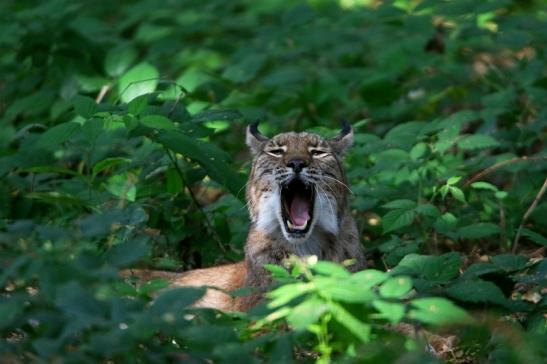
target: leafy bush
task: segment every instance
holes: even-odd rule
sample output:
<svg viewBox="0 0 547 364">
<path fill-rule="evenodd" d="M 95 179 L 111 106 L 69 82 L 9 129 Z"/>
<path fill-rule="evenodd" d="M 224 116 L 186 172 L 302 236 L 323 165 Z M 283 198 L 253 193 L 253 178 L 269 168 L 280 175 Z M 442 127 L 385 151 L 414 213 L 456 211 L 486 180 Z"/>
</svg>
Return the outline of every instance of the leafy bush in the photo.
<svg viewBox="0 0 547 364">
<path fill-rule="evenodd" d="M 160 362 L 186 360 L 222 362 L 355 361 L 363 362 L 436 361 L 431 353 L 451 362 L 531 363 L 545 361 L 547 264 L 544 259 L 547 232 L 545 129 L 547 121 L 546 14 L 543 1 L 348 1 L 185 1 L 160 4 L 149 0 L 92 4 L 69 0 L 7 2 L 0 3 L 0 68 L 2 76 L 0 83 L 0 288 L 0 354 L 9 362 L 68 361 Z M 356 142 L 346 161 L 354 207 L 371 269 L 351 275 L 334 263 L 292 261 L 292 268 L 268 267 L 279 281 L 268 296 L 271 302 L 247 314 L 228 314 L 188 308 L 204 291 L 187 288 L 164 291 L 165 281 L 132 285 L 117 276 L 120 269 L 136 266 L 179 271 L 241 259 L 248 223 L 243 190 L 249 164 L 243 141 L 245 125 L 258 118 L 265 134 L 305 129 L 332 136 L 341 118 L 353 122 Z M 409 337 L 398 333 L 407 326 L 422 334 Z M 433 334 L 449 323 L 448 333 Z"/>
</svg>

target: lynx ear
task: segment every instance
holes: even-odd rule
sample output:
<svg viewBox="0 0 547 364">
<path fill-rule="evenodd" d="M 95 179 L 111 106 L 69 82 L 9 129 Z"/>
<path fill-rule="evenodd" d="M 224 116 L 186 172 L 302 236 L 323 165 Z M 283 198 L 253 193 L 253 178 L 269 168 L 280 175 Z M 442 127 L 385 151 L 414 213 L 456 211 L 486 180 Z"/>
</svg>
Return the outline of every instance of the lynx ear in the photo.
<svg viewBox="0 0 547 364">
<path fill-rule="evenodd" d="M 258 120 L 247 127 L 246 136 L 246 143 L 249 147 L 253 156 L 259 153 L 263 150 L 264 145 L 268 140 L 268 138 L 262 135 L 258 130 Z"/>
<path fill-rule="evenodd" d="M 330 144 L 334 151 L 338 156 L 343 157 L 349 148 L 352 146 L 354 138 L 353 129 L 347 122 L 343 122 L 342 130 L 337 136 L 329 140 L 329 144 Z"/>
</svg>

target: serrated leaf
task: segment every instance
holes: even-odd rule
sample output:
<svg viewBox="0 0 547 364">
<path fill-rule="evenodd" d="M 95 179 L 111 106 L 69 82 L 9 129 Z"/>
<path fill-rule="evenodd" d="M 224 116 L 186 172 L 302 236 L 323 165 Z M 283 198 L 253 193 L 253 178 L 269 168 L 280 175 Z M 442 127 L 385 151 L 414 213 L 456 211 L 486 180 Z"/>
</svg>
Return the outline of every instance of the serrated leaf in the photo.
<svg viewBox="0 0 547 364">
<path fill-rule="evenodd" d="M 361 303 L 370 302 L 378 297 L 371 289 L 365 289 L 354 281 L 350 280 L 346 280 L 343 282 L 339 281 L 341 280 L 322 277 L 316 277 L 314 280 L 315 286 L 322 296 L 327 296 L 332 300 L 351 303 Z"/>
<path fill-rule="evenodd" d="M 442 283 L 447 282 L 459 275 L 459 270 L 462 264 L 462 259 L 458 253 L 453 252 L 437 256 L 432 256 L 413 254 L 406 255 L 391 272 L 393 274 L 407 274 L 421 278 L 434 283 Z"/>
<path fill-rule="evenodd" d="M 503 305 L 507 302 L 507 300 L 500 288 L 493 283 L 478 279 L 473 280 L 461 280 L 445 289 L 446 295 L 464 302 L 481 303 L 493 303 Z"/>
<path fill-rule="evenodd" d="M 360 321 L 356 318 L 348 311 L 342 306 L 331 301 L 328 305 L 329 309 L 332 314 L 334 319 L 339 323 L 346 328 L 363 342 L 366 343 L 370 341 L 371 326 Z"/>
<path fill-rule="evenodd" d="M 415 161 L 419 160 L 421 157 L 425 155 L 428 149 L 428 147 L 426 143 L 420 142 L 413 147 L 410 152 L 410 158 Z"/>
<path fill-rule="evenodd" d="M 479 189 L 488 190 L 496 192 L 498 191 L 498 188 L 494 185 L 487 182 L 479 181 L 480 182 L 475 182 L 471 184 L 471 187 L 475 189 Z"/>
<path fill-rule="evenodd" d="M 178 288 L 174 288 L 167 290 L 158 296 L 150 308 L 150 312 L 155 315 L 158 316 L 167 322 L 173 322 L 178 319 L 182 319 L 183 309 L 189 306 L 202 297 L 206 290 L 202 288 L 186 287 L 180 287 Z"/>
<path fill-rule="evenodd" d="M 419 298 L 421 299 L 416 299 L 411 302 L 411 306 L 412 308 L 409 313 L 409 317 L 416 320 L 429 324 L 438 325 L 443 325 L 457 323 L 466 323 L 471 321 L 471 317 L 467 312 L 448 300 L 443 298 Z"/>
<path fill-rule="evenodd" d="M 447 181 L 446 184 L 450 186 L 451 185 L 453 185 L 457 183 L 461 180 L 462 177 L 460 176 L 452 176 L 454 177 L 450 177 Z"/>
<path fill-rule="evenodd" d="M 37 147 L 48 148 L 54 148 L 68 140 L 81 128 L 80 124 L 73 122 L 65 122 L 57 125 L 47 130 L 47 131 L 40 135 L 36 144 Z"/>
<path fill-rule="evenodd" d="M 72 103 L 77 114 L 87 119 L 91 117 L 95 112 L 97 108 L 96 102 L 92 98 L 85 96 L 77 95 L 72 99 Z"/>
<path fill-rule="evenodd" d="M 492 223 L 478 223 L 459 228 L 456 233 L 459 238 L 468 239 L 478 239 L 497 234 L 499 234 L 500 230 L 499 226 Z"/>
<path fill-rule="evenodd" d="M 120 77 L 118 85 L 118 91 L 123 102 L 127 103 L 139 96 L 153 92 L 156 88 L 158 84 L 159 73 L 155 67 L 148 63 L 140 63 L 129 70 L 122 76 Z"/>
<path fill-rule="evenodd" d="M 244 177 L 229 168 L 229 156 L 214 144 L 190 137 L 176 130 L 159 130 L 158 134 L 154 136 L 157 141 L 169 149 L 181 154 L 198 162 L 204 167 L 210 177 L 225 186 L 237 197 L 245 183 Z"/>
<path fill-rule="evenodd" d="M 410 225 L 413 221 L 416 214 L 415 210 L 396 209 L 398 210 L 393 210 L 387 213 L 382 219 L 382 224 L 384 233 L 399 229 L 406 226 Z"/>
<path fill-rule="evenodd" d="M 266 264 L 265 263 L 264 268 L 270 272 L 274 278 L 279 279 L 287 279 L 291 278 L 291 276 L 289 272 L 283 267 L 277 265 L 271 264 Z"/>
<path fill-rule="evenodd" d="M 440 213 L 439 209 L 435 206 L 431 204 L 421 204 L 416 207 L 415 211 L 419 214 L 430 217 L 439 217 Z"/>
<path fill-rule="evenodd" d="M 402 298 L 408 294 L 412 288 L 412 282 L 409 277 L 399 276 L 397 277 L 393 277 L 384 282 L 380 287 L 379 290 L 380 295 L 385 298 Z"/>
<path fill-rule="evenodd" d="M 355 281 L 361 287 L 364 289 L 367 289 L 380 283 L 384 281 L 389 277 L 388 273 L 372 269 L 368 269 L 363 271 L 352 274 L 351 280 Z"/>
<path fill-rule="evenodd" d="M 452 196 L 457 200 L 461 202 L 466 203 L 465 195 L 464 194 L 462 190 L 456 187 L 452 186 L 450 186 L 450 189 L 449 189 Z"/>
<path fill-rule="evenodd" d="M 509 272 L 520 270 L 526 267 L 528 260 L 524 257 L 519 255 L 509 254 L 502 254 L 496 255 L 491 257 L 492 263 L 499 268 L 504 271 Z"/>
<path fill-rule="evenodd" d="M 104 65 L 105 70 L 107 74 L 113 77 L 118 77 L 126 71 L 137 58 L 137 52 L 133 47 L 124 45 L 110 49 L 105 58 Z"/>
<path fill-rule="evenodd" d="M 212 121 L 231 121 L 240 119 L 244 116 L 237 110 L 232 110 L 226 109 L 228 110 L 209 110 L 203 111 L 192 116 L 192 121 L 195 122 L 200 122 L 200 123 Z"/>
<path fill-rule="evenodd" d="M 395 200 L 385 204 L 381 206 L 388 209 L 411 209 L 415 207 L 416 206 L 416 202 L 411 200 L 405 199 L 398 199 L 400 200 Z"/>
<path fill-rule="evenodd" d="M 531 230 L 526 228 L 522 228 L 521 232 L 522 236 L 524 236 L 528 238 L 532 241 L 540 245 L 547 246 L 547 238 Z"/>
<path fill-rule="evenodd" d="M 140 122 L 144 125 L 150 128 L 156 129 L 160 129 L 171 130 L 176 129 L 175 123 L 168 118 L 160 115 L 146 115 L 140 118 Z"/>
<path fill-rule="evenodd" d="M 400 303 L 388 302 L 380 300 L 376 300 L 372 302 L 373 307 L 377 309 L 380 313 L 378 316 L 385 319 L 394 324 L 400 322 L 404 316 L 405 312 L 405 306 Z"/>
<path fill-rule="evenodd" d="M 107 158 L 97 163 L 93 166 L 92 172 L 92 176 L 94 177 L 98 175 L 100 173 L 105 170 L 121 164 L 129 163 L 132 161 L 131 160 L 127 158 L 118 157 L 115 157 L 111 158 Z"/>
<path fill-rule="evenodd" d="M 292 309 L 290 313 L 286 318 L 288 323 L 296 330 L 304 330 L 308 328 L 311 324 L 315 323 L 328 308 L 326 304 L 322 301 L 318 299 L 310 299 L 301 303 Z"/>
<path fill-rule="evenodd" d="M 134 115 L 138 115 L 145 109 L 148 104 L 149 95 L 145 94 L 134 98 L 134 99 L 130 101 L 127 107 L 128 107 L 128 112 Z"/>
<path fill-rule="evenodd" d="M 488 135 L 478 134 L 473 134 L 475 135 L 470 135 L 458 141 L 458 147 L 464 150 L 469 150 L 489 148 L 496 147 L 500 145 L 498 141 L 492 137 Z"/>
<path fill-rule="evenodd" d="M 344 267 L 336 263 L 327 261 L 319 261 L 311 267 L 313 271 L 319 274 L 333 277 L 342 278 L 349 278 L 351 275 Z"/>
<path fill-rule="evenodd" d="M 267 295 L 271 300 L 267 307 L 273 308 L 277 308 L 286 304 L 294 299 L 298 297 L 314 290 L 315 288 L 313 284 L 309 283 L 295 283 L 291 284 L 286 284 L 268 293 Z"/>
</svg>

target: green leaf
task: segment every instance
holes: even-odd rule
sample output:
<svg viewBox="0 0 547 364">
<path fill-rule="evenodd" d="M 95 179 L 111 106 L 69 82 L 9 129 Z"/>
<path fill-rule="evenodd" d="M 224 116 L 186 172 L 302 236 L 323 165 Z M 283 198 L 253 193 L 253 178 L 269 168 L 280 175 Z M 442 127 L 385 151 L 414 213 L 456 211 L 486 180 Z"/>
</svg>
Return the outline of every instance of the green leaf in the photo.
<svg viewBox="0 0 547 364">
<path fill-rule="evenodd" d="M 272 301 L 268 305 L 268 307 L 277 308 L 286 304 L 296 298 L 302 295 L 309 293 L 315 289 L 314 285 L 310 283 L 294 283 L 292 284 L 286 284 L 268 293 L 267 295 Z"/>
<path fill-rule="evenodd" d="M 381 206 L 384 208 L 391 209 L 405 209 L 407 210 L 412 209 L 416 206 L 416 202 L 411 200 L 405 199 L 398 199 L 400 200 L 395 200 Z"/>
<path fill-rule="evenodd" d="M 387 320 L 393 324 L 400 322 L 404 316 L 405 312 L 405 306 L 400 303 L 396 303 L 388 302 L 380 300 L 376 300 L 372 302 L 373 307 L 377 309 L 380 313 L 378 316 Z"/>
<path fill-rule="evenodd" d="M 335 277 L 340 278 L 349 278 L 351 275 L 344 267 L 336 263 L 327 261 L 319 261 L 311 266 L 312 270 L 317 273 L 322 275 Z"/>
<path fill-rule="evenodd" d="M 360 321 L 356 318 L 348 311 L 342 306 L 338 304 L 333 302 L 329 302 L 328 305 L 329 309 L 332 314 L 334 319 L 340 324 L 357 337 L 363 342 L 366 343 L 370 341 L 371 326 Z"/>
<path fill-rule="evenodd" d="M 438 208 L 435 206 L 431 204 L 421 204 L 416 207 L 415 211 L 419 214 L 430 217 L 434 217 L 435 218 L 440 216 L 440 212 Z"/>
<path fill-rule="evenodd" d="M 449 189 L 452 196 L 457 200 L 461 202 L 466 203 L 466 202 L 465 196 L 462 190 L 456 187 L 450 186 L 450 189 Z"/>
<path fill-rule="evenodd" d="M 327 297 L 332 300 L 351 303 L 361 303 L 370 302 L 378 297 L 372 290 L 366 289 L 355 282 L 357 281 L 349 280 L 341 280 L 322 277 L 316 277 L 313 282 L 314 282 L 317 289 L 320 292 L 321 296 Z"/>
<path fill-rule="evenodd" d="M 436 325 L 442 325 L 458 323 L 468 323 L 472 320 L 468 313 L 448 300 L 443 298 L 419 298 L 421 299 L 416 299 L 411 302 L 411 306 L 412 308 L 409 313 L 409 317 L 416 320 L 429 324 Z"/>
<path fill-rule="evenodd" d="M 135 61 L 137 57 L 137 51 L 132 47 L 125 45 L 123 45 L 110 49 L 105 58 L 104 65 L 105 70 L 108 75 L 113 77 L 117 77 L 123 74 L 131 65 Z"/>
<path fill-rule="evenodd" d="M 479 189 L 488 190 L 495 192 L 499 191 L 498 190 L 498 188 L 494 185 L 486 182 L 478 181 L 480 182 L 475 182 L 471 184 L 471 187 L 475 189 Z"/>
<path fill-rule="evenodd" d="M 255 78 L 267 59 L 265 55 L 255 53 L 251 53 L 245 58 L 241 61 L 237 63 L 233 63 L 228 67 L 225 70 L 222 74 L 222 77 L 227 79 L 233 82 L 240 83 L 247 82 Z"/>
<path fill-rule="evenodd" d="M 130 101 L 127 107 L 128 107 L 128 112 L 134 115 L 138 115 L 145 109 L 148 104 L 149 99 L 150 95 L 146 94 L 139 96 Z"/>
<path fill-rule="evenodd" d="M 140 63 L 129 70 L 119 79 L 118 88 L 121 100 L 126 103 L 127 103 L 139 96 L 153 92 L 156 88 L 158 84 L 159 73 L 156 68 L 148 63 Z"/>
<path fill-rule="evenodd" d="M 46 148 L 54 148 L 67 141 L 81 128 L 80 124 L 73 122 L 66 122 L 57 125 L 47 130 L 47 131 L 40 135 L 36 144 L 37 147 Z"/>
<path fill-rule="evenodd" d="M 500 288 L 491 282 L 476 279 L 474 280 L 461 280 L 452 285 L 445 290 L 446 294 L 451 297 L 464 302 L 481 303 L 491 303 L 503 305 L 507 303 L 507 300 Z"/>
<path fill-rule="evenodd" d="M 195 122 L 200 122 L 200 123 L 212 121 L 231 121 L 240 119 L 244 116 L 237 110 L 232 110 L 226 109 L 228 110 L 209 110 L 203 111 L 192 116 L 192 121 Z"/>
<path fill-rule="evenodd" d="M 368 269 L 352 274 L 351 280 L 355 281 L 363 289 L 367 289 L 383 282 L 389 277 L 388 273 L 372 269 Z"/>
<path fill-rule="evenodd" d="M 130 163 L 132 161 L 131 160 L 127 158 L 117 157 L 113 157 L 111 158 L 107 158 L 99 162 L 93 166 L 92 172 L 92 176 L 94 177 L 98 175 L 100 173 L 108 169 L 119 165 L 122 164 Z"/>
<path fill-rule="evenodd" d="M 159 130 L 159 133 L 154 137 L 159 143 L 172 150 L 196 161 L 204 167 L 210 177 L 225 186 L 237 197 L 245 183 L 244 177 L 229 168 L 229 156 L 213 144 L 190 137 L 176 130 Z"/>
<path fill-rule="evenodd" d="M 478 223 L 463 227 L 458 229 L 456 233 L 459 238 L 466 239 L 478 239 L 497 234 L 499 234 L 500 230 L 499 226 L 492 223 Z"/>
<path fill-rule="evenodd" d="M 410 158 L 415 161 L 419 160 L 419 159 L 425 155 L 428 150 L 428 147 L 426 143 L 420 142 L 413 147 L 410 152 Z"/>
<path fill-rule="evenodd" d="M 522 236 L 524 236 L 528 238 L 535 243 L 540 245 L 547 246 L 547 238 L 531 230 L 526 228 L 522 228 L 521 232 Z"/>
<path fill-rule="evenodd" d="M 87 119 L 91 117 L 95 112 L 97 108 L 96 101 L 91 98 L 86 96 L 76 95 L 72 100 L 73 105 L 75 110 L 77 114 Z"/>
<path fill-rule="evenodd" d="M 447 180 L 446 184 L 450 186 L 453 185 L 457 184 L 461 179 L 463 177 L 459 176 L 453 176 L 455 177 L 451 177 Z"/>
<path fill-rule="evenodd" d="M 115 175 L 110 177 L 107 181 L 105 186 L 108 191 L 114 195 L 121 199 L 130 201 L 134 202 L 136 197 L 137 187 L 135 183 L 136 182 L 134 174 L 129 173 L 123 173 L 125 174 Z"/>
<path fill-rule="evenodd" d="M 140 118 L 140 122 L 144 125 L 150 128 L 159 129 L 171 130 L 176 129 L 175 123 L 168 118 L 160 115 L 147 115 Z"/>
<path fill-rule="evenodd" d="M 503 271 L 510 272 L 516 271 L 524 269 L 527 265 L 528 260 L 524 257 L 519 255 L 509 254 L 502 254 L 496 255 L 491 257 L 491 260 L 494 265 L 502 269 Z"/>
<path fill-rule="evenodd" d="M 453 252 L 437 256 L 432 256 L 413 254 L 406 255 L 391 272 L 393 274 L 407 274 L 422 278 L 433 283 L 445 283 L 458 276 L 460 268 L 462 265 L 462 259 L 458 253 Z"/>
<path fill-rule="evenodd" d="M 296 330 L 304 330 L 308 328 L 311 324 L 315 323 L 328 308 L 326 304 L 322 301 L 318 299 L 310 299 L 305 301 L 293 308 L 287 318 L 288 323 Z"/>
<path fill-rule="evenodd" d="M 157 297 L 150 309 L 151 313 L 158 316 L 167 323 L 173 323 L 177 321 L 182 321 L 183 317 L 183 309 L 189 306 L 202 297 L 206 290 L 202 288 L 180 287 L 178 288 L 173 288 L 164 292 Z"/>
<path fill-rule="evenodd" d="M 264 268 L 270 272 L 273 278 L 278 279 L 290 279 L 291 277 L 290 273 L 287 270 L 287 269 L 281 266 L 270 264 L 266 264 L 265 263 Z"/>
<path fill-rule="evenodd" d="M 384 233 L 387 233 L 391 231 L 396 230 L 409 225 L 412 223 L 415 217 L 416 213 L 414 210 L 399 209 L 393 210 L 387 213 L 382 219 L 382 224 Z"/>
<path fill-rule="evenodd" d="M 116 245 L 109 250 L 106 259 L 109 263 L 116 267 L 125 267 L 133 263 L 134 263 L 148 255 L 150 251 L 150 247 L 146 238 L 138 238 Z"/>
<path fill-rule="evenodd" d="M 390 278 L 381 285 L 379 291 L 380 295 L 386 298 L 402 298 L 408 294 L 412 288 L 412 282 L 410 278 L 403 276 L 399 276 Z"/>
<path fill-rule="evenodd" d="M 458 141 L 458 147 L 464 150 L 469 150 L 489 148 L 496 147 L 500 145 L 498 141 L 492 137 L 487 135 L 477 134 L 473 134 L 475 135 L 470 135 Z"/>
</svg>

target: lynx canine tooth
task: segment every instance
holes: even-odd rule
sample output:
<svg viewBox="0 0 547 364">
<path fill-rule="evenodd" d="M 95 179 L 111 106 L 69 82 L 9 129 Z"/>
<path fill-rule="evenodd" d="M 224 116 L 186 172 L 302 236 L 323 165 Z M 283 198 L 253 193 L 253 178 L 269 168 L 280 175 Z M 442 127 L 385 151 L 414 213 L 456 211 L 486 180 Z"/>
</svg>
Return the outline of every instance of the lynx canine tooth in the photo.
<svg viewBox="0 0 547 364">
<path fill-rule="evenodd" d="M 297 226 L 299 225 L 294 225 L 289 221 L 291 220 L 287 220 L 287 225 L 290 229 L 295 230 L 304 230 L 307 226 L 308 222 L 306 221 L 303 225 Z"/>
</svg>

